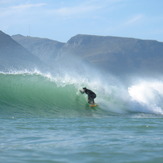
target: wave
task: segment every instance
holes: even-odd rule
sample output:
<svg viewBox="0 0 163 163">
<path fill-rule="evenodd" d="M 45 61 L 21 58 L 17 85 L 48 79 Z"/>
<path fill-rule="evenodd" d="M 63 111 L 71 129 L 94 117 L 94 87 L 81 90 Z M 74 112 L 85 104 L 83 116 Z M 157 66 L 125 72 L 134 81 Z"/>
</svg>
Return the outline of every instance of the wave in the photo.
<svg viewBox="0 0 163 163">
<path fill-rule="evenodd" d="M 92 116 L 96 116 L 94 117 L 103 116 L 124 114 L 129 114 L 137 112 L 142 113 L 146 113 L 163 114 L 162 109 L 155 105 L 152 106 L 152 110 L 148 104 L 133 98 L 136 86 L 132 86 L 127 89 L 120 85 L 113 85 L 104 83 L 101 79 L 97 79 L 91 80 L 82 76 L 58 75 L 57 74 L 53 75 L 49 73 L 42 73 L 36 70 L 31 72 L 27 71 L 20 71 L 4 73 L 5 72 L 0 72 L 0 112 L 1 116 L 37 116 L 60 117 L 69 117 Z M 86 95 L 80 94 L 78 90 L 85 86 L 91 89 L 96 92 L 98 98 L 94 100 L 98 103 L 98 107 L 94 109 L 90 108 L 87 103 L 87 99 Z"/>
<path fill-rule="evenodd" d="M 0 73 L 0 109 L 1 115 L 11 115 L 16 116 L 20 115 L 27 116 L 37 115 L 42 116 L 82 116 L 93 115 L 94 113 L 90 110 L 86 100 L 85 96 L 79 94 L 79 85 L 82 85 L 82 83 L 79 84 L 77 80 L 71 78 L 71 80 L 68 76 L 60 77 L 52 77 L 51 74 L 43 74 L 37 71 L 32 72 L 24 71 L 18 71 L 20 72 Z M 97 110 L 98 114 L 101 113 Z"/>
</svg>

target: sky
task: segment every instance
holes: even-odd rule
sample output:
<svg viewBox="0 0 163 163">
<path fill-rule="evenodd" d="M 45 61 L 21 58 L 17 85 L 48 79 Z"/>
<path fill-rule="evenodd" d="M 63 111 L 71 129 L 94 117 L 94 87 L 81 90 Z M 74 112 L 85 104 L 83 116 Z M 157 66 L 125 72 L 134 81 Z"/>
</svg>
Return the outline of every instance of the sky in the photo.
<svg viewBox="0 0 163 163">
<path fill-rule="evenodd" d="M 21 34 L 25 36 L 31 36 L 38 37 L 47 38 L 63 42 L 67 42 L 70 38 L 78 34 L 85 34 L 107 36 L 115 36 L 122 37 L 137 38 L 147 40 L 155 40 L 163 42 L 163 0 L 0 0 L 0 30 L 10 35 Z"/>
</svg>

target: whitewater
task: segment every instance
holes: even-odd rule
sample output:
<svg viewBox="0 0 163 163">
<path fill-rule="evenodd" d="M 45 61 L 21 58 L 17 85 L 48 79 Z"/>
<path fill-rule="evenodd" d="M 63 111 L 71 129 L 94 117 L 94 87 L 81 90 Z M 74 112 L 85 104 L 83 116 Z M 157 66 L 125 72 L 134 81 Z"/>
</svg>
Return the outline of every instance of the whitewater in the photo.
<svg viewBox="0 0 163 163">
<path fill-rule="evenodd" d="M 157 162 L 163 162 L 163 84 L 162 80 L 152 79 L 135 78 L 126 84 L 111 75 L 105 75 L 102 73 L 94 73 L 94 75 L 90 75 L 83 73 L 61 73 L 43 72 L 36 69 L 34 70 L 13 70 L 6 72 L 0 72 L 0 155 L 1 162 L 9 163 L 36 162 L 54 163 L 73 162 L 90 162 L 94 163 L 113 162 L 129 163 L 134 162 Z M 95 108 L 90 108 L 87 102 L 87 96 L 80 93 L 80 91 L 84 86 L 94 91 L 97 95 L 95 102 L 99 105 Z"/>
</svg>

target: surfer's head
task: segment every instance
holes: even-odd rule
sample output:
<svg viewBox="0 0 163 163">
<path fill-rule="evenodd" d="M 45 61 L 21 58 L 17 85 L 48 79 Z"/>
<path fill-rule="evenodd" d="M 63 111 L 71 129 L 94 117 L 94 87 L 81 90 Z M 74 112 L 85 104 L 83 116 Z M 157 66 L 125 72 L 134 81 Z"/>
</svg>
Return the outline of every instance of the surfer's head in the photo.
<svg viewBox="0 0 163 163">
<path fill-rule="evenodd" d="M 88 88 L 84 87 L 83 90 L 86 90 Z"/>
</svg>

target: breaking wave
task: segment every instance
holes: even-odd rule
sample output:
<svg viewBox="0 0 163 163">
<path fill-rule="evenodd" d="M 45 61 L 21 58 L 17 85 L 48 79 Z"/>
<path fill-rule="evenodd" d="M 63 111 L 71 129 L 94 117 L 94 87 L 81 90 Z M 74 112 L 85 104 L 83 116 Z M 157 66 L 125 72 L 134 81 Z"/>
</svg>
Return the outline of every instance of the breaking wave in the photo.
<svg viewBox="0 0 163 163">
<path fill-rule="evenodd" d="M 104 82 L 102 79 L 88 79 L 87 77 L 79 76 L 61 75 L 63 76 L 57 75 L 58 74 L 53 75 L 49 73 L 42 73 L 36 70 L 31 72 L 27 71 L 20 71 L 4 73 L 5 72 L 0 72 L 0 116 L 9 116 L 13 117 L 20 116 L 26 117 L 29 116 L 62 117 L 70 117 L 93 116 L 98 117 L 98 116 L 121 115 L 125 115 L 139 113 L 145 113 L 163 115 L 162 106 L 163 86 L 163 82 L 154 82 L 156 83 L 143 82 L 130 86 L 126 88 L 120 84 Z M 79 90 L 84 86 L 85 86 L 97 93 L 96 103 L 98 103 L 98 107 L 94 108 L 90 108 L 87 102 L 87 96 L 79 93 Z"/>
</svg>

